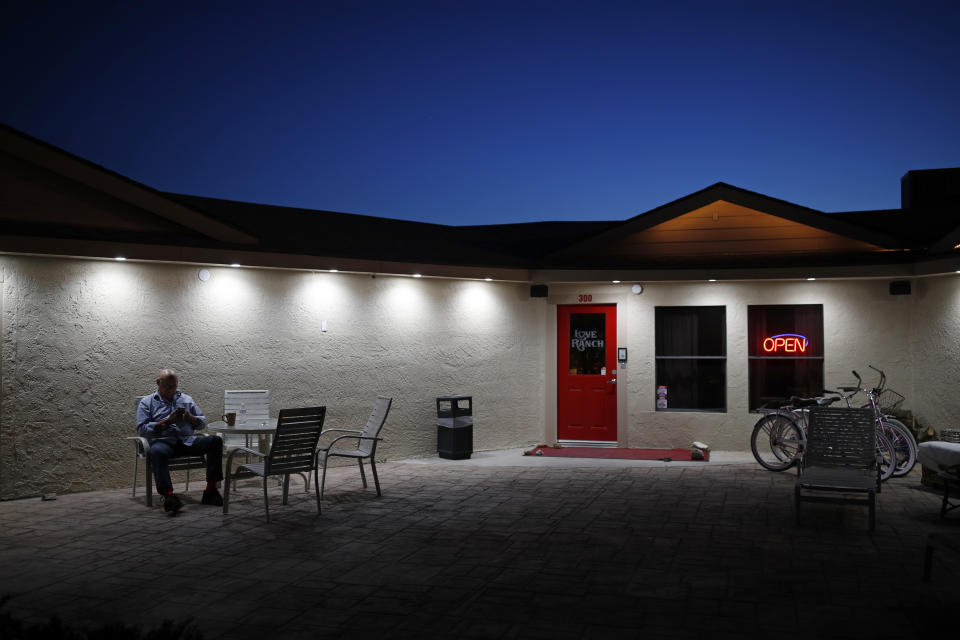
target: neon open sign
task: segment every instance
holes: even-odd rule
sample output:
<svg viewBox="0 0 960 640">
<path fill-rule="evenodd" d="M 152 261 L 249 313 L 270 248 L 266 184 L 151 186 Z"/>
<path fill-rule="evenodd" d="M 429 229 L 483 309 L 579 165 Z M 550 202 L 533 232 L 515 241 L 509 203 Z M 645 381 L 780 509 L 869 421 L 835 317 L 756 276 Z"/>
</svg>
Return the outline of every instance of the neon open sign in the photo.
<svg viewBox="0 0 960 640">
<path fill-rule="evenodd" d="M 775 353 L 779 352 L 788 353 L 804 353 L 810 341 L 804 336 L 797 334 L 779 334 L 764 339 L 762 346 L 764 351 L 768 353 Z"/>
</svg>

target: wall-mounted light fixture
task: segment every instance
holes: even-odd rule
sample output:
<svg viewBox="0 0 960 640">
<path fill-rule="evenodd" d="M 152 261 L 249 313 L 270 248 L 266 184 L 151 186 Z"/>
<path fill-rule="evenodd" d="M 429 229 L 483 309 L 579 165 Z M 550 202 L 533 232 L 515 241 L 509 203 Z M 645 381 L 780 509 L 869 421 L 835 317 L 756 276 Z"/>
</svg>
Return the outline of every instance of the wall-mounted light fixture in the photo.
<svg viewBox="0 0 960 640">
<path fill-rule="evenodd" d="M 198 272 L 198 277 L 200 281 L 205 282 L 210 280 L 211 274 L 209 270 L 205 269 L 200 269 Z"/>
<path fill-rule="evenodd" d="M 642 285 L 638 283 L 632 285 L 631 290 L 633 294 L 638 295 L 642 293 L 644 289 Z"/>
</svg>

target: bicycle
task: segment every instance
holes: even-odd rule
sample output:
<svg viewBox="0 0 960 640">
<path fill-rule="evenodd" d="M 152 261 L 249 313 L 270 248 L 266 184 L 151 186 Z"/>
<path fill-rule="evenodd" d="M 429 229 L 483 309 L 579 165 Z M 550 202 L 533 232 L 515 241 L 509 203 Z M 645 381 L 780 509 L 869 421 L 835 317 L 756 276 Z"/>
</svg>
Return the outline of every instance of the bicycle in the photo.
<svg viewBox="0 0 960 640">
<path fill-rule="evenodd" d="M 789 404 L 774 410 L 767 410 L 765 415 L 756 422 L 751 435 L 751 450 L 758 463 L 769 470 L 779 472 L 793 467 L 802 456 L 806 438 L 808 408 L 812 406 L 825 406 L 838 401 L 843 398 L 849 402 L 849 397 L 832 391 L 823 391 L 837 396 L 808 398 L 792 397 Z M 893 443 L 878 423 L 876 436 L 877 440 L 877 453 L 880 464 L 880 480 L 885 481 L 891 477 L 896 469 L 896 450 Z"/>
<path fill-rule="evenodd" d="M 784 471 L 795 465 L 802 452 L 806 433 L 806 414 L 801 410 L 808 406 L 832 404 L 841 398 L 803 398 L 792 396 L 789 404 L 773 410 L 761 409 L 765 414 L 754 426 L 751 436 L 751 450 L 757 462 L 767 469 L 773 471 Z M 798 422 L 798 417 L 804 422 L 802 427 Z"/>
<path fill-rule="evenodd" d="M 882 411 L 883 406 L 894 408 L 903 401 L 903 396 L 889 389 L 884 390 L 886 379 L 885 373 L 881 370 L 868 364 L 869 367 L 879 373 L 880 378 L 877 386 L 871 389 L 864 389 L 862 385 L 862 379 L 856 371 L 851 371 L 858 381 L 857 387 L 837 387 L 842 391 L 851 393 L 845 399 L 850 407 L 850 398 L 860 392 L 866 394 L 867 402 L 862 408 L 872 408 L 879 429 L 893 442 L 896 455 L 896 465 L 893 473 L 893 477 L 901 477 L 907 475 L 915 467 L 918 445 L 913 434 L 902 422 Z"/>
</svg>

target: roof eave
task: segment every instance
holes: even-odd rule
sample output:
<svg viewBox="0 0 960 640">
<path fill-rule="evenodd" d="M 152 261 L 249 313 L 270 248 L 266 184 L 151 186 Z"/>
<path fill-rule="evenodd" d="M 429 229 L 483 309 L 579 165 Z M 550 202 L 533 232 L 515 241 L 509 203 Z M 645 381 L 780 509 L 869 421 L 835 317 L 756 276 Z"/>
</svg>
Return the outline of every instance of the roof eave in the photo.
<svg viewBox="0 0 960 640">
<path fill-rule="evenodd" d="M 231 244 L 251 245 L 259 242 L 256 237 L 222 222 L 209 217 L 169 199 L 154 189 L 76 156 L 64 150 L 31 137 L 4 125 L 0 125 L 0 149 L 14 156 L 85 185 L 168 220 L 198 232 L 218 241 Z"/>
</svg>

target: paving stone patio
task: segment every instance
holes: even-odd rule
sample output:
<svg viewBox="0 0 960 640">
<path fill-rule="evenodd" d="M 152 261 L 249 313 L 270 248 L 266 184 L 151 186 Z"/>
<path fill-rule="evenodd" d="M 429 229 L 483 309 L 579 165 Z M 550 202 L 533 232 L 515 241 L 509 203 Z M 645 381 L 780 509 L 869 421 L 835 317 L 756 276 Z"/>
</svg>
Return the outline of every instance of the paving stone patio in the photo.
<svg viewBox="0 0 960 640">
<path fill-rule="evenodd" d="M 317 516 L 314 495 L 292 490 L 290 506 L 281 506 L 279 488 L 272 489 L 271 524 L 265 523 L 259 486 L 245 485 L 232 497 L 230 514 L 199 504 L 202 483 L 192 486 L 181 514 L 170 518 L 158 507 L 148 509 L 126 489 L 58 496 L 56 500 L 25 499 L 0 503 L 0 592 L 17 594 L 2 609 L 29 624 L 57 615 L 74 625 L 91 626 L 117 621 L 152 628 L 165 619 L 194 618 L 205 639 L 286 638 L 824 638 L 931 637 L 936 621 L 957 611 L 960 600 L 956 579 L 960 557 L 936 555 L 932 582 L 921 580 L 924 539 L 930 531 L 960 532 L 960 518 L 939 520 L 939 496 L 921 488 L 919 467 L 908 477 L 887 482 L 879 498 L 876 532 L 867 532 L 866 508 L 805 504 L 805 525 L 795 526 L 792 498 L 794 473 L 774 474 L 748 462 L 721 464 L 640 463 L 551 465 L 542 460 L 504 456 L 485 465 L 432 460 L 379 464 L 384 496 L 362 487 L 355 466 L 331 469 L 321 517 Z"/>
</svg>

